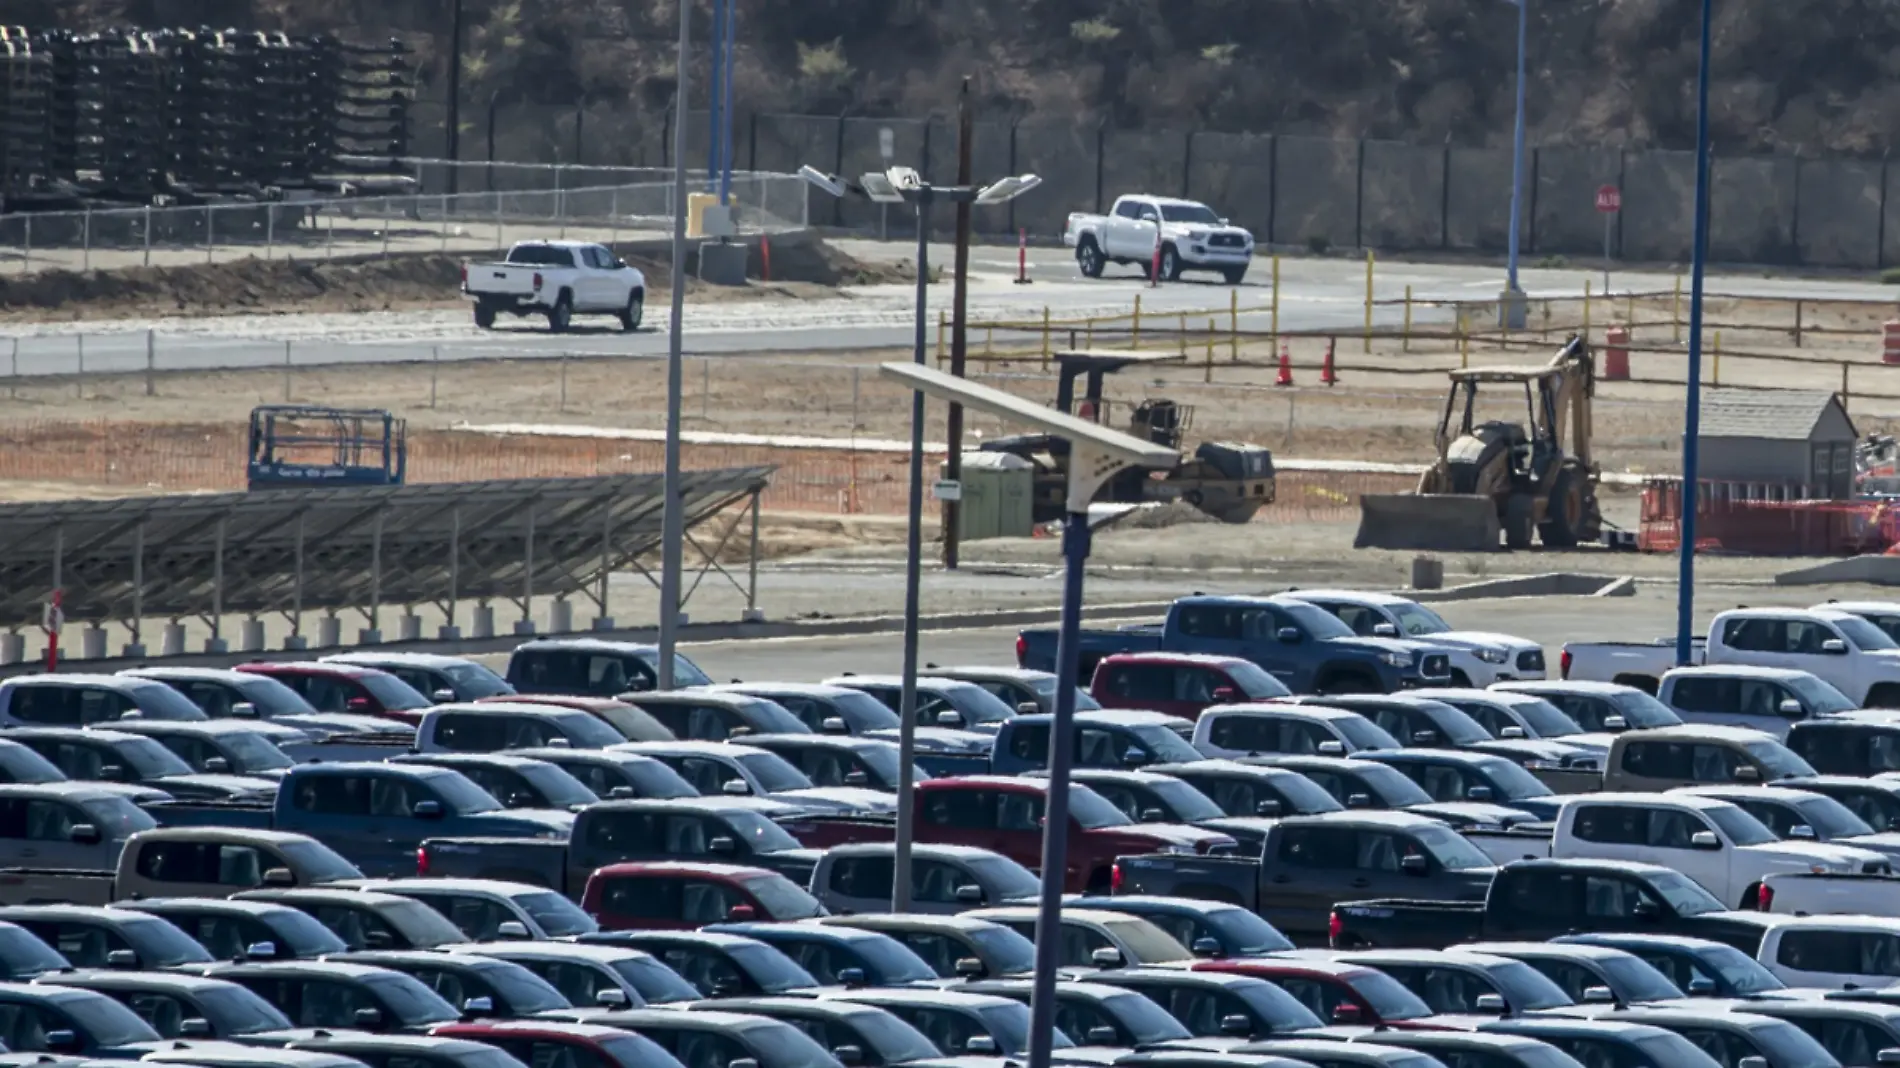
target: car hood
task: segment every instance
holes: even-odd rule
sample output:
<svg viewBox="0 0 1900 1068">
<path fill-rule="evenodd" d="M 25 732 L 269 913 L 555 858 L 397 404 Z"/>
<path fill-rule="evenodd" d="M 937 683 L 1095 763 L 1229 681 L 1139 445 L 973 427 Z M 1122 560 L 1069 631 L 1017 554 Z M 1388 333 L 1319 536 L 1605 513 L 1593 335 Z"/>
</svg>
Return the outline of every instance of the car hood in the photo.
<svg viewBox="0 0 1900 1068">
<path fill-rule="evenodd" d="M 1889 857 L 1900 856 L 1900 832 L 1875 832 L 1877 833 L 1834 839 L 1828 844 L 1871 850 L 1884 854 Z"/>
<path fill-rule="evenodd" d="M 1606 755 L 1617 735 L 1606 732 L 1587 732 L 1555 738 L 1538 739 L 1599 754 Z"/>
<path fill-rule="evenodd" d="M 89 789 L 122 797 L 135 803 L 171 800 L 173 795 L 156 786 L 148 785 L 104 782 L 87 782 Z"/>
<path fill-rule="evenodd" d="M 1888 863 L 1889 858 L 1882 853 L 1838 844 L 1803 841 L 1777 841 L 1739 848 L 1745 851 L 1765 856 L 1783 866 L 1804 861 L 1824 865 L 1835 871 L 1857 872 L 1866 864 Z"/>
<path fill-rule="evenodd" d="M 768 795 L 771 799 L 780 800 L 818 810 L 834 812 L 855 812 L 878 813 L 895 811 L 896 795 L 861 787 L 841 787 L 816 787 L 779 792 Z"/>
<path fill-rule="evenodd" d="M 1455 630 L 1424 636 L 1419 636 L 1419 640 L 1442 642 L 1465 648 L 1489 647 L 1506 649 L 1512 652 L 1541 651 L 1540 644 L 1516 636 L 1491 632 Z"/>
<path fill-rule="evenodd" d="M 995 734 L 959 729 L 921 726 L 914 729 L 914 735 L 917 751 L 927 753 L 987 754 L 994 748 Z M 896 727 L 865 732 L 863 737 L 893 742 L 898 740 L 900 732 Z"/>
<path fill-rule="evenodd" d="M 1078 1046 L 1074 1047 L 1056 1049 L 1051 1052 L 1051 1064 L 1105 1065 L 1111 1065 L 1121 1058 L 1129 1056 L 1132 1051 L 1127 1047 L 1091 1046 Z"/>
<path fill-rule="evenodd" d="M 1581 757 L 1595 760 L 1599 755 L 1593 752 L 1568 745 L 1562 742 L 1540 739 L 1502 739 L 1482 742 L 1469 746 L 1471 750 L 1501 756 L 1521 764 L 1530 761 L 1539 761 L 1561 765 L 1568 764 Z"/>
<path fill-rule="evenodd" d="M 543 809 L 507 809 L 465 818 L 478 821 L 507 830 L 518 829 L 531 829 L 536 835 L 544 837 L 566 837 L 571 831 L 576 817 L 574 813 L 559 810 Z"/>
<path fill-rule="evenodd" d="M 1429 644 L 1413 640 L 1362 636 L 1326 638 L 1320 644 L 1333 649 L 1346 648 L 1378 653 L 1394 652 L 1407 654 L 1416 659 L 1418 655 L 1434 649 Z"/>
<path fill-rule="evenodd" d="M 1428 803 L 1411 806 L 1403 810 L 1434 818 L 1447 818 L 1462 822 L 1471 822 L 1507 827 L 1526 822 L 1537 822 L 1537 816 L 1523 809 L 1488 802 L 1468 801 L 1449 801 Z"/>
<path fill-rule="evenodd" d="M 411 725 L 377 717 L 346 713 L 315 712 L 276 716 L 266 722 L 290 727 L 317 737 L 322 737 L 334 734 L 414 734 Z"/>
<path fill-rule="evenodd" d="M 1232 841 L 1231 837 L 1222 833 L 1182 824 L 1142 823 L 1103 829 L 1113 833 L 1151 838 L 1167 844 L 1198 847 L 1204 843 L 1221 839 Z"/>
<path fill-rule="evenodd" d="M 230 1036 L 222 1041 L 248 1046 L 284 1047 L 296 1042 L 320 1041 L 328 1037 L 366 1038 L 374 1037 L 371 1032 L 349 1029 L 291 1028 Z"/>
<path fill-rule="evenodd" d="M 253 798 L 273 799 L 278 785 L 272 780 L 244 775 L 194 773 L 192 774 L 167 776 L 147 782 L 181 800 L 224 798 L 232 799 Z"/>
</svg>

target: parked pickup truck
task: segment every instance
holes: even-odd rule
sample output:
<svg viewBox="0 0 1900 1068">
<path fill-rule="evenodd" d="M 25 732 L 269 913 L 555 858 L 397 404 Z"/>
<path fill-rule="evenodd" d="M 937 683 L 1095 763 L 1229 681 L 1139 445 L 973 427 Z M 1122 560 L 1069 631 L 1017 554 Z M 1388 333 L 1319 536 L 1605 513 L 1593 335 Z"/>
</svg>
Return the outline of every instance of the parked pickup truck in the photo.
<svg viewBox="0 0 1900 1068">
<path fill-rule="evenodd" d="M 1210 208 L 1198 202 L 1145 195 L 1119 196 L 1109 214 L 1072 213 L 1068 216 L 1064 242 L 1075 251 L 1079 268 L 1086 277 L 1099 278 L 1108 264 L 1137 264 L 1145 277 L 1153 271 L 1158 260 L 1161 280 L 1174 281 L 1186 270 L 1218 271 L 1231 286 L 1243 281 L 1251 261 L 1254 243 L 1249 231 L 1231 225 Z"/>
<path fill-rule="evenodd" d="M 1269 829 L 1260 858 L 1163 854 L 1122 856 L 1115 861 L 1114 893 L 1189 897 L 1223 901 L 1249 909 L 1297 941 L 1315 942 L 1327 937 L 1333 907 L 1368 893 L 1397 897 L 1476 902 L 1482 901 L 1496 869 L 1489 857 L 1439 821 L 1411 813 L 1361 810 L 1284 818 Z"/>
<path fill-rule="evenodd" d="M 1357 634 L 1384 637 L 1402 637 L 1442 649 L 1449 653 L 1454 686 L 1483 688 L 1500 681 L 1543 679 L 1546 670 L 1543 648 L 1535 642 L 1502 633 L 1458 630 L 1427 606 L 1393 594 L 1363 591 L 1299 589 L 1288 594 L 1314 604 L 1337 616 Z"/>
<path fill-rule="evenodd" d="M 1364 947 L 1441 949 L 1462 943 L 1490 940 L 1539 941 L 1580 932 L 1626 931 L 1695 937 L 1722 942 L 1753 952 L 1765 928 L 1775 922 L 1758 912 L 1732 912 L 1696 883 L 1672 869 L 1645 863 L 1599 860 L 1534 860 L 1513 862 L 1499 869 L 1482 903 L 1400 898 L 1344 902 L 1334 908 L 1329 926 L 1331 945 L 1340 949 Z"/>
<path fill-rule="evenodd" d="M 1677 714 L 1685 723 L 1742 727 L 1784 738 L 1794 723 L 1855 710 L 1855 703 L 1830 684 L 1803 670 L 1736 664 L 1676 668 L 1662 677 L 1656 698 Z"/>
<path fill-rule="evenodd" d="M 918 842 L 976 846 L 999 853 L 1033 870 L 1040 865 L 1047 782 L 1041 779 L 970 776 L 926 781 L 916 785 L 915 836 Z M 1065 889 L 1069 892 L 1108 892 L 1115 858 L 1124 854 L 1155 852 L 1170 856 L 1233 852 L 1238 846 L 1232 836 L 1178 824 L 1135 823 L 1105 798 L 1078 784 L 1069 791 L 1070 814 Z M 896 828 L 891 818 L 817 815 L 784 820 L 782 825 L 805 846 L 821 848 L 852 842 L 893 840 Z"/>
<path fill-rule="evenodd" d="M 606 865 L 620 862 L 676 860 L 742 864 L 777 871 L 806 884 L 817 861 L 817 851 L 802 848 L 773 818 L 798 815 L 802 809 L 766 799 L 746 797 L 698 797 L 682 799 L 607 801 L 580 810 L 568 839 L 478 838 L 427 838 L 418 853 L 418 873 L 436 877 L 496 879 L 550 887 L 578 901 L 592 872 Z"/>
<path fill-rule="evenodd" d="M 1754 907 L 1764 912 L 1788 915 L 1857 915 L 1890 916 L 1900 915 L 1900 876 L 1829 872 L 1789 872 L 1766 876 L 1761 882 Z"/>
<path fill-rule="evenodd" d="M 516 316 L 545 315 L 551 332 L 565 332 L 575 314 L 600 314 L 618 316 L 623 330 L 630 332 L 641 326 L 646 285 L 643 273 L 622 261 L 603 245 L 571 241 L 539 241 L 515 243 L 503 261 L 466 263 L 462 268 L 462 292 L 473 305 L 474 322 L 482 329 L 492 328 L 499 312 Z"/>
<path fill-rule="evenodd" d="M 1810 609 L 1738 609 L 1717 615 L 1692 659 L 1695 663 L 1744 665 L 1805 671 L 1834 686 L 1859 707 L 1900 707 L 1900 643 L 1860 614 L 1825 605 Z M 1672 640 L 1649 643 L 1574 643 L 1565 645 L 1561 660 L 1566 678 L 1618 682 L 1654 691 L 1667 671 L 1677 666 Z"/>
<path fill-rule="evenodd" d="M 1079 668 L 1092 674 L 1098 661 L 1112 653 L 1152 651 L 1209 654 L 1247 659 L 1264 669 L 1297 693 L 1386 692 L 1428 685 L 1450 685 L 1450 668 L 1448 654 L 1420 643 L 1395 638 L 1360 637 L 1331 613 L 1293 597 L 1196 596 L 1176 600 L 1161 623 L 1114 630 L 1084 629 L 1079 639 Z M 1058 639 L 1055 629 L 1028 629 L 1019 634 L 1017 651 L 1019 666 L 1053 670 Z"/>
<path fill-rule="evenodd" d="M 102 836 L 89 843 L 81 825 L 71 826 L 79 834 L 68 843 L 35 842 L 46 867 L 0 869 L 0 905 L 66 903 L 98 905 L 133 899 L 225 896 L 261 886 L 307 886 L 361 877 L 361 872 L 322 843 L 303 835 L 271 831 L 214 827 L 141 830 L 123 839 Z M 101 812 L 86 808 L 95 834 L 101 832 Z M 83 794 L 64 800 L 86 806 Z M 15 857 L 29 850 L 10 850 Z"/>
</svg>

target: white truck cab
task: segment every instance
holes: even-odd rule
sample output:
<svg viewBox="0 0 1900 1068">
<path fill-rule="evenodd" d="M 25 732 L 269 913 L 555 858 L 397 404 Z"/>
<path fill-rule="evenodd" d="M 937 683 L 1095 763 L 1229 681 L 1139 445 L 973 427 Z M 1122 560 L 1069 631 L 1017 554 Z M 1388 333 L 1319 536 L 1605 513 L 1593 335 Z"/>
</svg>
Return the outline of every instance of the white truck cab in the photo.
<svg viewBox="0 0 1900 1068">
<path fill-rule="evenodd" d="M 1314 605 L 1337 617 L 1361 636 L 1402 638 L 1424 644 L 1449 654 L 1453 686 L 1484 688 L 1498 682 L 1543 679 L 1546 671 L 1543 647 L 1526 639 L 1500 633 L 1458 630 L 1426 605 L 1397 595 L 1365 591 L 1331 590 L 1294 590 L 1287 595 Z"/>
<path fill-rule="evenodd" d="M 1767 929 L 1758 952 L 1759 962 L 1790 987 L 1813 988 L 1890 987 L 1900 973 L 1900 920 L 1876 916 L 1827 915 L 1796 918 Z"/>
<path fill-rule="evenodd" d="M 622 261 L 608 247 L 583 241 L 523 241 L 513 246 L 503 261 L 465 263 L 462 268 L 462 293 L 473 305 L 474 323 L 481 329 L 492 328 L 498 314 L 545 316 L 551 332 L 567 332 L 574 315 L 610 315 L 619 319 L 623 332 L 637 331 L 643 318 L 646 281 L 642 272 Z"/>
<path fill-rule="evenodd" d="M 1807 672 L 1835 687 L 1857 706 L 1900 707 L 1900 645 L 1884 630 L 1856 613 L 1832 606 L 1815 609 L 1741 609 L 1719 614 L 1710 625 L 1705 663 L 1712 665 L 1736 664 Z"/>
<path fill-rule="evenodd" d="M 1690 724 L 1744 727 L 1785 739 L 1792 722 L 1853 710 L 1854 703 L 1837 689 L 1808 672 L 1790 668 L 1732 664 L 1673 669 L 1663 675 L 1656 696 Z"/>
</svg>

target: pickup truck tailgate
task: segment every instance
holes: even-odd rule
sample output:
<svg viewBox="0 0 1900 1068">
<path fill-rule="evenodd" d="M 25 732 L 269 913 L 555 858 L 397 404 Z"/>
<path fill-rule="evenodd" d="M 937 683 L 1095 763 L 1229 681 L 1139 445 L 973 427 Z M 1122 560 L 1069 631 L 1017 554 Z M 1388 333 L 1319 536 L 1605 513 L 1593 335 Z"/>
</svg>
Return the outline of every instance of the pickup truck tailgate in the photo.
<svg viewBox="0 0 1900 1068">
<path fill-rule="evenodd" d="M 565 891 L 569 850 L 565 840 L 494 837 L 425 838 L 418 851 L 418 876 L 496 879 L 533 883 Z"/>
<path fill-rule="evenodd" d="M 1230 856 L 1162 853 L 1120 857 L 1116 859 L 1113 892 L 1117 894 L 1175 896 L 1227 901 L 1252 909 L 1257 909 L 1261 863 L 1257 858 Z"/>
<path fill-rule="evenodd" d="M 464 288 L 471 293 L 518 297 L 530 295 L 535 292 L 534 279 L 539 268 L 531 266 L 520 266 L 501 263 L 485 263 L 468 265 Z"/>
</svg>

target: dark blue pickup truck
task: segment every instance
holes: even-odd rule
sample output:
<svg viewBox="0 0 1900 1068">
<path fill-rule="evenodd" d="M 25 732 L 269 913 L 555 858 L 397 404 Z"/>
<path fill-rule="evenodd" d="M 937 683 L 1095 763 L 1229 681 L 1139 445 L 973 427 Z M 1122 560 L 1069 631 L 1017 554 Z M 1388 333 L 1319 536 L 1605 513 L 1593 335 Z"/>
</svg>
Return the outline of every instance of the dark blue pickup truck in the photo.
<svg viewBox="0 0 1900 1068">
<path fill-rule="evenodd" d="M 1241 658 L 1260 666 L 1295 693 L 1391 692 L 1402 689 L 1440 684 L 1451 676 L 1448 655 L 1421 643 L 1391 638 L 1361 637 L 1325 610 L 1291 598 L 1197 595 L 1175 600 L 1163 622 L 1110 630 L 1085 629 L 1080 633 L 1079 670 L 1082 678 L 1091 677 L 1097 663 L 1106 656 L 1124 652 L 1162 652 L 1208 654 Z M 1022 630 L 1017 641 L 1018 662 L 1024 668 L 1054 670 L 1058 634 L 1054 629 Z"/>
</svg>

